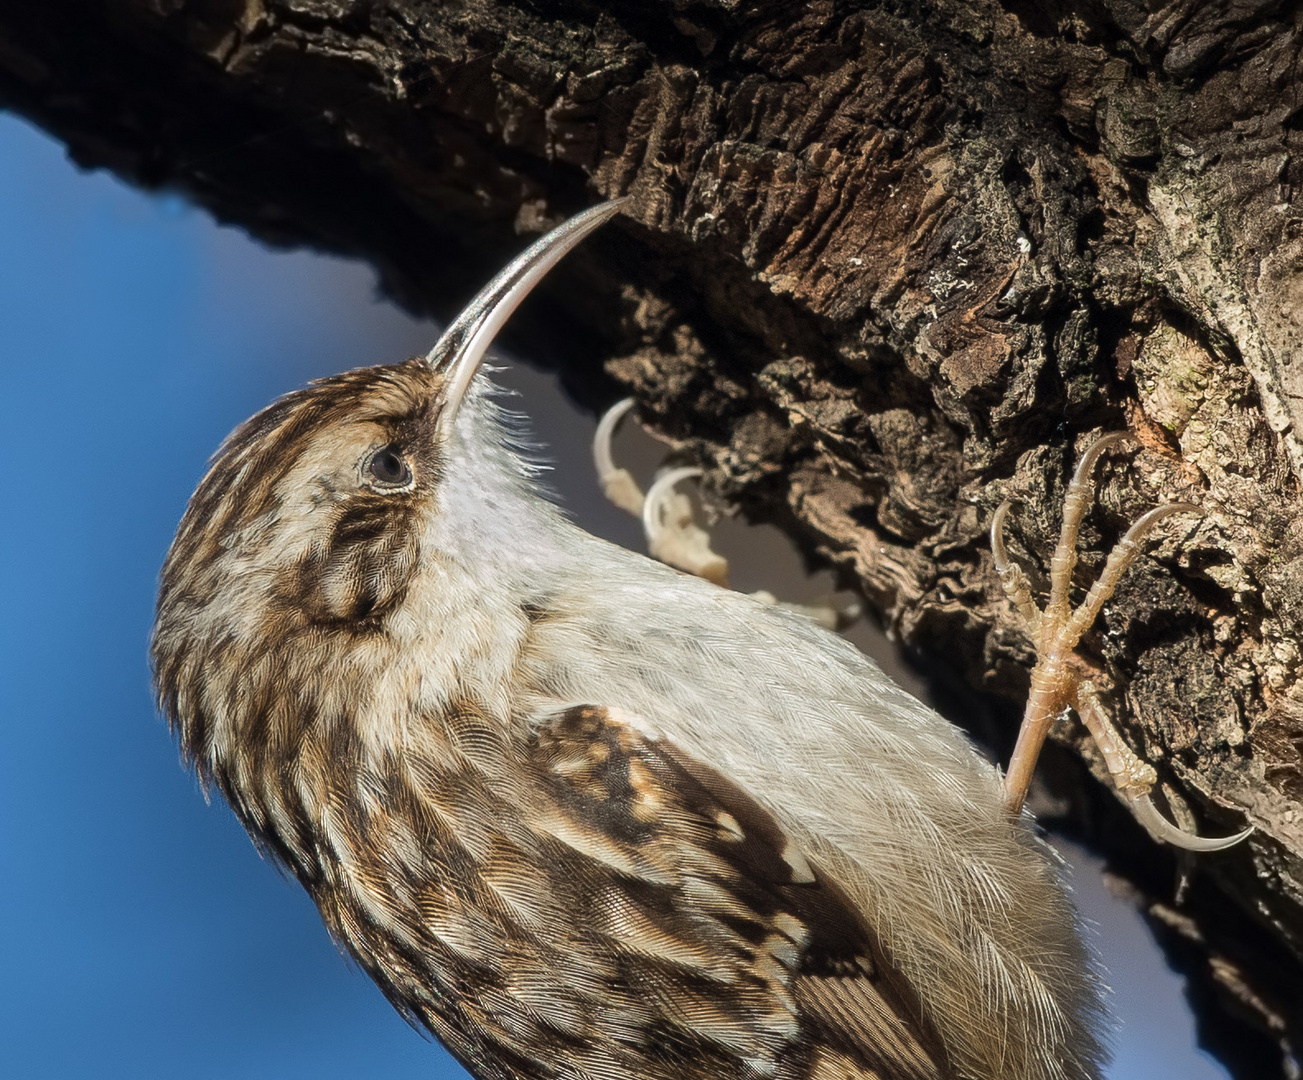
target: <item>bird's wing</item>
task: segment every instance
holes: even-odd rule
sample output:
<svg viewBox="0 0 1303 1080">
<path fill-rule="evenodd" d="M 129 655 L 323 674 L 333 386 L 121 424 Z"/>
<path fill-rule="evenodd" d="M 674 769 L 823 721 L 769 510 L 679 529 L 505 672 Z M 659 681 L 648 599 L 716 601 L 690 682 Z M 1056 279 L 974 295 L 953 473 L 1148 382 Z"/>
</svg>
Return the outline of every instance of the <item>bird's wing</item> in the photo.
<svg viewBox="0 0 1303 1080">
<path fill-rule="evenodd" d="M 666 740 L 641 719 L 611 708 L 579 705 L 549 717 L 536 727 L 528 749 L 529 771 L 541 797 L 532 804 L 529 828 L 549 840 L 580 947 L 604 958 L 617 983 L 607 1021 L 633 1044 L 660 1046 L 670 1075 L 779 1077 L 794 1080 L 937 1080 L 950 1075 L 942 1050 L 909 991 L 891 969 L 863 915 L 840 888 L 792 842 L 772 814 L 727 777 Z"/>
</svg>

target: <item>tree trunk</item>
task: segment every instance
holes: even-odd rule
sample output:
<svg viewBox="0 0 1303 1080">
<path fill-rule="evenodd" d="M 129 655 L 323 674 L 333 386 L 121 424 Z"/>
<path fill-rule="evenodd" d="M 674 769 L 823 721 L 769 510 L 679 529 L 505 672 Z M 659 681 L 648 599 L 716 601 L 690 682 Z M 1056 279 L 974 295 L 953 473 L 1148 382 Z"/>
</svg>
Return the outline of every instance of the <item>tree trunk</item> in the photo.
<svg viewBox="0 0 1303 1080">
<path fill-rule="evenodd" d="M 1186 860 L 1178 899 L 1173 855 L 1156 850 L 1085 771 L 1102 772 L 1076 724 L 1064 723 L 1045 776 L 1067 820 L 1112 859 L 1195 982 L 1206 1041 L 1243 1077 L 1286 1076 L 1303 1034 L 1303 697 L 1298 639 L 1303 600 L 1303 362 L 1295 358 L 1303 328 L 1302 16 L 1271 0 L 943 0 L 884 3 L 687 0 L 427 3 L 395 0 L 0 0 L 0 100 L 65 139 L 76 159 L 151 187 L 173 187 L 263 238 L 366 256 L 405 303 L 447 316 L 533 234 L 598 198 L 632 194 L 627 214 L 566 261 L 511 333 L 527 355 L 563 369 L 577 396 L 595 406 L 632 391 L 643 419 L 707 467 L 715 497 L 790 530 L 810 552 L 851 572 L 895 633 L 984 691 L 1019 701 L 1026 690 L 1031 647 L 994 574 L 985 530 L 998 503 L 1012 498 L 1011 545 L 1041 585 L 1074 458 L 1099 432 L 1129 428 L 1139 442 L 1102 465 L 1099 503 L 1086 520 L 1079 584 L 1089 584 L 1113 540 L 1149 505 L 1179 497 L 1203 508 L 1133 570 L 1083 646 L 1134 745 L 1157 766 L 1172 813 L 1212 834 L 1255 823 L 1253 839 L 1227 854 Z M 1016 709 L 1003 707 L 1000 739 L 1005 754 Z"/>
</svg>

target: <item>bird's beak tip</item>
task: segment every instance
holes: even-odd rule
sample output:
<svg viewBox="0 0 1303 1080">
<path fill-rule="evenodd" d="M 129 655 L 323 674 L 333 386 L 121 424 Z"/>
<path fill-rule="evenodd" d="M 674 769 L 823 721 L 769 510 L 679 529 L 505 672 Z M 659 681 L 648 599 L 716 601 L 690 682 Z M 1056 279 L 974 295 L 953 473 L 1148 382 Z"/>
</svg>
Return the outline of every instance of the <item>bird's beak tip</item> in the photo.
<svg viewBox="0 0 1303 1080">
<path fill-rule="evenodd" d="M 427 364 L 445 376 L 439 421 L 441 430 L 449 427 L 496 334 L 522 300 L 565 255 L 588 235 L 630 203 L 632 197 L 625 196 L 590 208 L 555 227 L 513 260 L 466 306 L 427 355 Z"/>
</svg>

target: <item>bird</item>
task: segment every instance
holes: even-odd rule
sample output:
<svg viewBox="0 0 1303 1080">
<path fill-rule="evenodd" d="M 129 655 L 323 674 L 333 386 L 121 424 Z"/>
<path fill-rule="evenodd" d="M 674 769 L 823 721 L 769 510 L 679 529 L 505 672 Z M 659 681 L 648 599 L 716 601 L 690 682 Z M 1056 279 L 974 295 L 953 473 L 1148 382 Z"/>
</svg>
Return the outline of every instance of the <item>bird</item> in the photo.
<svg viewBox="0 0 1303 1080">
<path fill-rule="evenodd" d="M 191 767 L 224 797 L 258 846 L 302 882 L 330 932 L 406 1018 L 431 1031 L 477 1080 L 870 1080 L 1093 1080 L 1105 1063 L 1103 988 L 1057 860 L 1026 813 L 1009 809 L 1000 773 L 957 728 L 901 689 L 849 643 L 805 617 L 666 566 L 582 532 L 549 498 L 481 362 L 513 308 L 566 253 L 628 203 L 594 205 L 536 241 L 475 296 L 426 356 L 341 373 L 288 393 L 236 429 L 220 447 L 188 505 L 163 566 L 150 652 L 158 701 Z"/>
</svg>

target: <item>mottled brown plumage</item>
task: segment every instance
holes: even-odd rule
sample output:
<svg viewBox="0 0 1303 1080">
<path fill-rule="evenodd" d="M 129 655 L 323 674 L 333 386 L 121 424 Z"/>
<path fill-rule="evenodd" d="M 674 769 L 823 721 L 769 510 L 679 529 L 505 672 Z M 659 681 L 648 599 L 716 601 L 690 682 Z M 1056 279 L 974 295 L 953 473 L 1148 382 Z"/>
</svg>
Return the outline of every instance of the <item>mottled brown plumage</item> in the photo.
<svg viewBox="0 0 1303 1080">
<path fill-rule="evenodd" d="M 729 780 L 597 705 L 569 708 L 526 738 L 510 738 L 481 701 L 455 700 L 438 716 L 414 712 L 407 722 L 421 732 L 406 754 L 370 758 L 363 747 L 351 668 L 383 663 L 385 614 L 401 601 L 416 560 L 412 505 L 426 485 L 389 497 L 361 487 L 347 498 L 323 484 L 315 498 L 333 505 L 321 536 L 267 583 L 261 621 L 246 636 L 224 635 L 202 647 L 170 648 L 176 621 L 216 602 L 220 570 L 246 520 L 277 513 L 275 483 L 331 424 L 375 428 L 375 441 L 421 449 L 420 424 L 436 382 L 422 360 L 349 375 L 288 397 L 234 433 L 191 503 L 163 576 L 155 667 L 163 705 L 193 763 L 214 780 L 253 834 L 309 888 L 330 928 L 398 1006 L 432 1029 L 479 1076 L 602 1075 L 677 1078 L 746 1075 L 752 1040 L 771 1053 L 779 1076 L 943 1077 L 937 1043 L 851 903 L 803 860 L 793 867 L 783 831 L 769 813 Z M 604 1035 L 605 1017 L 623 1013 L 629 1047 L 622 1050 Z M 213 746 L 214 732 L 232 724 L 230 755 Z M 575 949 L 593 952 L 580 975 L 571 962 Z M 437 454 L 427 445 L 424 475 L 437 476 Z M 645 1062 L 647 1046 L 659 1048 L 654 1069 Z"/>
<path fill-rule="evenodd" d="M 954 1077 L 1081 1080 L 1096 1076 L 1098 997 L 1053 865 L 1026 826 L 1002 813 L 998 778 L 941 719 L 899 691 L 852 648 L 808 622 L 614 548 L 575 529 L 538 495 L 487 392 L 457 365 L 479 348 L 507 290 L 527 288 L 543 247 L 500 277 L 427 359 L 347 373 L 290 394 L 234 432 L 189 504 L 163 572 L 152 658 L 161 705 L 197 771 L 219 787 L 251 834 L 305 884 L 329 928 L 401 1010 L 431 1029 L 477 1078 L 928 1080 Z"/>
</svg>

